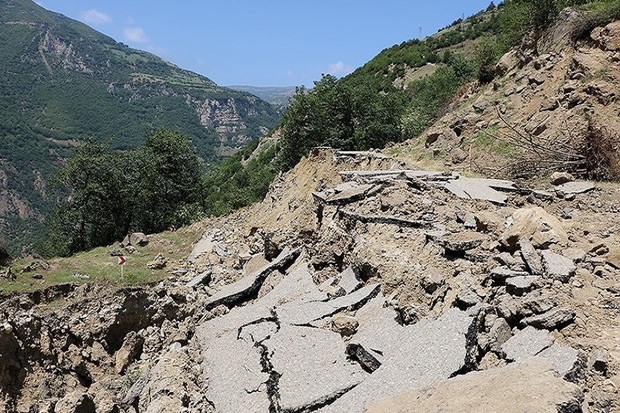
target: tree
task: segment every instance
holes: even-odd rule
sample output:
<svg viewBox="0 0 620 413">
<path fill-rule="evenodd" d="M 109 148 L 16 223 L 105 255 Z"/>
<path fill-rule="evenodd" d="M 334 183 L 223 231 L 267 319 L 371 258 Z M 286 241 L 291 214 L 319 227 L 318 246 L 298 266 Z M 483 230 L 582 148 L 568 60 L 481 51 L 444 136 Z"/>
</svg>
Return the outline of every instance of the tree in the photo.
<svg viewBox="0 0 620 413">
<path fill-rule="evenodd" d="M 125 181 L 124 165 L 128 154 L 113 152 L 109 145 L 99 143 L 87 142 L 76 150 L 59 173 L 58 180 L 61 187 L 70 194 L 58 207 L 50 219 L 50 236 L 55 240 L 56 246 L 49 251 L 55 254 L 66 255 L 112 242 L 125 234 L 130 226 L 131 218 L 131 210 L 128 197 L 128 188 Z"/>
<path fill-rule="evenodd" d="M 134 207 L 132 227 L 148 233 L 160 231 L 166 229 L 172 225 L 179 226 L 189 223 L 195 217 L 201 196 L 201 181 L 202 163 L 189 139 L 180 133 L 169 129 L 164 128 L 151 133 L 147 138 L 144 146 L 137 151 L 134 158 L 137 169 L 133 191 L 134 195 Z"/>
</svg>

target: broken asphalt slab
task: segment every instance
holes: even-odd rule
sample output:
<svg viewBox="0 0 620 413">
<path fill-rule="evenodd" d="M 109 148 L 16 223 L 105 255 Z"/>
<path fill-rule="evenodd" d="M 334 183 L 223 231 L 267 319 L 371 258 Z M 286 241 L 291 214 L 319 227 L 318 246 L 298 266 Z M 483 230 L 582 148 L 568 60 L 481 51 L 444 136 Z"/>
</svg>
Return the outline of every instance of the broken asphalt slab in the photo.
<svg viewBox="0 0 620 413">
<path fill-rule="evenodd" d="M 276 259 L 252 274 L 236 282 L 224 286 L 216 293 L 207 299 L 204 304 L 207 309 L 211 309 L 223 304 L 228 305 L 235 304 L 253 298 L 252 296 L 258 291 L 268 275 L 274 270 L 284 268 L 289 265 L 300 255 L 301 248 L 288 251 L 283 251 Z"/>
</svg>

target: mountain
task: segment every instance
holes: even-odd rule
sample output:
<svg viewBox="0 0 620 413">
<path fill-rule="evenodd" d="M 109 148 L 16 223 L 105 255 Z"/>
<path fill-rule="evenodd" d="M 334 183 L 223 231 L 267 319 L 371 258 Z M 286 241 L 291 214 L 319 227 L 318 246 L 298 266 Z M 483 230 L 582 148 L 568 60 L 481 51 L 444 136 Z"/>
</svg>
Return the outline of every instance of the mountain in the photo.
<svg viewBox="0 0 620 413">
<path fill-rule="evenodd" d="M 291 97 L 295 94 L 296 87 L 272 87 L 240 86 L 234 85 L 232 86 L 228 86 L 230 89 L 250 93 L 272 104 L 282 106 L 287 106 Z"/>
<path fill-rule="evenodd" d="M 78 22 L 59 14 L 47 11 L 30 0 L 0 0 L 0 177 L 0 218 L 5 238 L 12 238 L 33 220 L 42 222 L 51 201 L 47 196 L 50 177 L 65 158 L 69 150 L 85 138 L 100 141 L 109 140 L 114 148 L 127 149 L 139 146 L 150 130 L 166 126 L 190 136 L 200 155 L 208 162 L 216 161 L 227 148 L 240 146 L 253 139 L 263 136 L 279 122 L 280 114 L 276 108 L 253 95 L 218 86 L 208 78 L 180 68 L 150 53 L 133 49 Z"/>
</svg>

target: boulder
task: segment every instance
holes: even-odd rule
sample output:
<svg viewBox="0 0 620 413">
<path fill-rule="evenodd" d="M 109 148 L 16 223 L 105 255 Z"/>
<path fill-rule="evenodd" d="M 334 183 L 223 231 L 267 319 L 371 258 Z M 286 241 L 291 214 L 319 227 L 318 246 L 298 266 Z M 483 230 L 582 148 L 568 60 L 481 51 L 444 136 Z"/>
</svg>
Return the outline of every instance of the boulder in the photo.
<svg viewBox="0 0 620 413">
<path fill-rule="evenodd" d="M 555 172 L 551 175 L 550 179 L 550 183 L 553 185 L 560 185 L 564 184 L 568 182 L 573 182 L 575 179 L 573 175 L 567 172 Z"/>
<path fill-rule="evenodd" d="M 144 338 L 134 331 L 130 331 L 127 335 L 120 349 L 116 352 L 115 359 L 115 369 L 117 374 L 122 374 L 125 370 L 141 353 L 144 342 Z"/>
<path fill-rule="evenodd" d="M 166 267 L 167 263 L 167 261 L 164 256 L 161 253 L 156 256 L 154 260 L 151 261 L 146 264 L 148 269 L 155 270 L 160 270 Z"/>
<path fill-rule="evenodd" d="M 332 317 L 331 324 L 334 331 L 338 333 L 342 336 L 352 336 L 357 330 L 359 323 L 355 317 L 340 314 Z"/>
<path fill-rule="evenodd" d="M 541 253 L 543 264 L 545 271 L 547 277 L 560 281 L 564 283 L 569 281 L 576 271 L 576 266 L 572 260 L 563 256 L 544 249 Z"/>
<path fill-rule="evenodd" d="M 564 307 L 559 308 L 555 308 L 544 313 L 525 318 L 520 323 L 525 326 L 531 326 L 542 329 L 550 330 L 559 329 L 573 322 L 576 316 L 574 310 Z"/>
<path fill-rule="evenodd" d="M 528 238 L 522 238 L 519 242 L 520 249 L 521 255 L 523 259 L 528 267 L 531 273 L 535 275 L 540 275 L 544 274 L 544 268 L 542 260 L 540 256 Z"/>
<path fill-rule="evenodd" d="M 620 51 L 620 22 L 616 21 L 609 24 L 603 28 L 595 28 L 591 34 L 591 38 L 596 41 L 600 48 L 607 51 Z"/>
<path fill-rule="evenodd" d="M 506 359 L 510 361 L 522 361 L 530 357 L 533 357 L 552 345 L 554 340 L 550 333 L 544 330 L 539 330 L 533 327 L 526 327 L 526 328 L 518 332 L 501 346 L 501 349 Z"/>
<path fill-rule="evenodd" d="M 553 244 L 558 244 L 564 247 L 568 242 L 568 236 L 561 223 L 556 217 L 548 213 L 541 207 L 519 209 L 514 212 L 511 218 L 511 223 L 502 235 L 501 242 L 509 249 L 517 250 L 519 241 L 523 239 L 528 239 L 535 248 L 545 248 Z"/>
<path fill-rule="evenodd" d="M 96 413 L 96 408 L 93 397 L 89 394 L 78 391 L 76 391 L 66 395 L 55 405 L 54 410 L 55 413 Z"/>
</svg>

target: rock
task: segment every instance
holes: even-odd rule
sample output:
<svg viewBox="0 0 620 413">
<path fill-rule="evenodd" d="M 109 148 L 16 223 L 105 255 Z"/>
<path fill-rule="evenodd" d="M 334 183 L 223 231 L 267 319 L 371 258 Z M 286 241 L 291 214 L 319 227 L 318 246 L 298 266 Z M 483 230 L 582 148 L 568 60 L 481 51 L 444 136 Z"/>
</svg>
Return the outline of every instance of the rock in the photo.
<svg viewBox="0 0 620 413">
<path fill-rule="evenodd" d="M 613 248 L 609 248 L 609 251 L 605 257 L 605 261 L 610 265 L 617 269 L 620 269 L 620 248 L 618 247 L 611 247 Z"/>
<path fill-rule="evenodd" d="M 574 310 L 564 307 L 550 310 L 544 313 L 522 319 L 521 324 L 525 326 L 532 326 L 537 328 L 550 330 L 559 329 L 573 322 L 576 316 Z"/>
<path fill-rule="evenodd" d="M 529 239 L 535 248 L 546 248 L 553 244 L 558 244 L 564 247 L 568 242 L 568 237 L 559 220 L 548 213 L 541 207 L 533 207 L 535 208 L 520 209 L 514 212 L 512 216 L 512 224 L 507 228 L 502 236 L 501 241 L 506 247 L 516 250 L 521 239 Z"/>
<path fill-rule="evenodd" d="M 15 280 L 16 278 L 16 274 L 12 271 L 11 267 L 7 267 L 5 270 L 0 272 L 0 278 L 4 278 L 10 280 Z"/>
<path fill-rule="evenodd" d="M 501 284 L 505 284 L 506 280 L 510 278 L 521 277 L 528 276 L 529 274 L 523 271 L 514 271 L 509 269 L 505 267 L 496 267 L 490 271 L 490 276 L 496 283 Z"/>
<path fill-rule="evenodd" d="M 504 318 L 498 317 L 490 328 L 488 336 L 490 346 L 490 350 L 499 353 L 501 349 L 505 342 L 509 340 L 512 336 L 512 331 L 506 320 Z"/>
<path fill-rule="evenodd" d="M 129 244 L 125 244 L 128 245 L 138 246 L 142 247 L 148 245 L 149 241 L 147 236 L 143 233 L 139 232 L 135 233 L 133 233 L 129 235 Z"/>
<path fill-rule="evenodd" d="M 544 268 L 542 260 L 540 256 L 528 238 L 522 238 L 519 242 L 520 249 L 521 255 L 523 259 L 528 267 L 531 273 L 535 275 L 544 275 Z"/>
<path fill-rule="evenodd" d="M 479 247 L 488 237 L 482 234 L 475 232 L 460 232 L 458 233 L 440 237 L 430 237 L 433 241 L 447 250 L 453 252 L 464 252 Z"/>
<path fill-rule="evenodd" d="M 548 359 L 552 364 L 554 370 L 564 379 L 575 382 L 579 378 L 583 377 L 585 370 L 585 358 L 576 350 L 570 347 L 564 346 L 554 343 L 554 344 L 537 355 L 537 357 Z"/>
<path fill-rule="evenodd" d="M 188 411 L 186 406 L 197 406 L 204 398 L 203 390 L 196 384 L 199 380 L 200 370 L 195 369 L 195 362 L 187 353 L 187 348 L 175 343 L 159 357 L 157 363 L 148 373 L 148 380 L 137 399 L 138 401 L 136 411 L 143 412 L 181 412 Z M 231 353 L 238 357 L 243 357 L 243 354 Z M 193 411 L 204 411 L 203 409 L 197 408 Z M 246 394 L 247 399 L 252 397 Z M 251 412 L 254 410 L 241 410 Z"/>
<path fill-rule="evenodd" d="M 516 296 L 521 296 L 531 291 L 537 287 L 541 277 L 537 276 L 518 276 L 506 279 L 506 291 L 510 294 Z"/>
<path fill-rule="evenodd" d="M 346 352 L 349 357 L 353 360 L 357 361 L 364 370 L 369 373 L 372 373 L 378 369 L 381 365 L 380 361 L 370 352 L 368 351 L 362 346 L 358 344 L 348 344 L 346 348 Z"/>
<path fill-rule="evenodd" d="M 155 270 L 159 270 L 165 268 L 167 264 L 167 261 L 164 256 L 161 253 L 156 256 L 154 260 L 151 261 L 146 264 L 148 269 Z"/>
<path fill-rule="evenodd" d="M 264 346 L 268 350 L 271 375 L 277 375 L 277 382 L 272 384 L 278 390 L 280 410 L 286 412 L 311 411 L 336 399 L 341 395 L 360 384 L 368 374 L 357 364 L 352 364 L 346 360 L 346 350 L 344 342 L 332 332 L 320 329 L 305 327 L 299 327 L 283 325 L 275 335 L 264 342 Z M 249 410 L 239 410 L 237 412 L 245 412 Z M 269 382 L 266 389 L 269 393 Z"/>
<path fill-rule="evenodd" d="M 588 361 L 588 368 L 592 371 L 596 372 L 598 374 L 603 375 L 607 375 L 609 361 L 607 356 L 601 351 L 598 351 L 592 355 Z"/>
<path fill-rule="evenodd" d="M 550 310 L 556 306 L 555 298 L 549 295 L 532 296 L 530 295 L 521 301 L 522 309 L 522 315 L 526 316 L 530 316 L 534 314 L 541 314 L 546 312 Z"/>
<path fill-rule="evenodd" d="M 575 179 L 573 175 L 567 172 L 555 172 L 551 175 L 550 179 L 550 183 L 555 186 L 564 184 L 569 182 L 573 182 Z"/>
<path fill-rule="evenodd" d="M 503 55 L 495 67 L 495 70 L 498 76 L 501 77 L 508 73 L 510 71 L 518 66 L 519 62 L 519 58 L 518 58 L 516 50 L 512 50 L 507 53 Z"/>
<path fill-rule="evenodd" d="M 617 21 L 609 24 L 603 28 L 598 27 L 593 30 L 591 34 L 591 38 L 596 41 L 600 48 L 607 51 L 620 51 L 620 25 Z"/>
<path fill-rule="evenodd" d="M 54 413 L 96 413 L 96 408 L 93 397 L 87 393 L 83 393 L 79 391 L 75 391 L 66 395 L 54 406 Z"/>
<path fill-rule="evenodd" d="M 577 37 L 582 30 L 587 18 L 584 12 L 573 8 L 564 8 L 554 20 L 553 24 L 546 30 L 545 35 L 540 37 L 537 49 L 555 53 L 561 53 L 567 49 L 572 48 Z"/>
<path fill-rule="evenodd" d="M 186 284 L 186 286 L 191 288 L 195 288 L 201 285 L 206 285 L 210 282 L 212 273 L 210 272 L 212 271 L 204 271 L 199 274 Z"/>
<path fill-rule="evenodd" d="M 547 277 L 560 281 L 564 283 L 569 281 L 571 277 L 575 275 L 576 267 L 572 260 L 544 249 L 541 253 L 543 264 L 545 271 Z"/>
<path fill-rule="evenodd" d="M 352 336 L 357 330 L 359 323 L 355 317 L 354 317 L 341 314 L 333 316 L 331 321 L 332 329 L 336 332 L 343 336 Z"/>
<path fill-rule="evenodd" d="M 249 275 L 268 265 L 269 265 L 269 261 L 263 256 L 265 255 L 261 253 L 259 254 L 252 255 L 250 259 L 243 265 L 243 271 L 244 275 Z"/>
<path fill-rule="evenodd" d="M 457 297 L 456 302 L 459 308 L 464 309 L 475 306 L 475 305 L 480 303 L 481 301 L 480 297 L 472 290 L 467 288 L 460 291 Z"/>
<path fill-rule="evenodd" d="M 536 355 L 548 348 L 553 344 L 553 338 L 549 332 L 544 330 L 539 330 L 530 326 L 518 332 L 501 346 L 502 351 L 506 360 L 519 362 Z"/>
<path fill-rule="evenodd" d="M 133 361 L 138 358 L 141 353 L 144 342 L 144 338 L 134 331 L 130 331 L 127 335 L 120 349 L 116 352 L 115 359 L 115 369 L 117 374 L 122 374 Z"/>
<path fill-rule="evenodd" d="M 465 228 L 475 230 L 481 230 L 481 223 L 477 217 L 472 213 L 461 209 L 457 207 L 455 211 L 458 222 L 463 223 Z"/>
<path fill-rule="evenodd" d="M 580 388 L 576 385 L 556 377 L 549 363 L 542 360 L 530 360 L 524 363 L 515 363 L 504 367 L 469 373 L 446 381 L 442 381 L 386 399 L 379 400 L 369 404 L 364 413 L 463 413 L 467 412 L 486 413 L 512 413 L 535 412 L 543 413 L 574 412 L 580 411 L 584 396 Z"/>
</svg>

